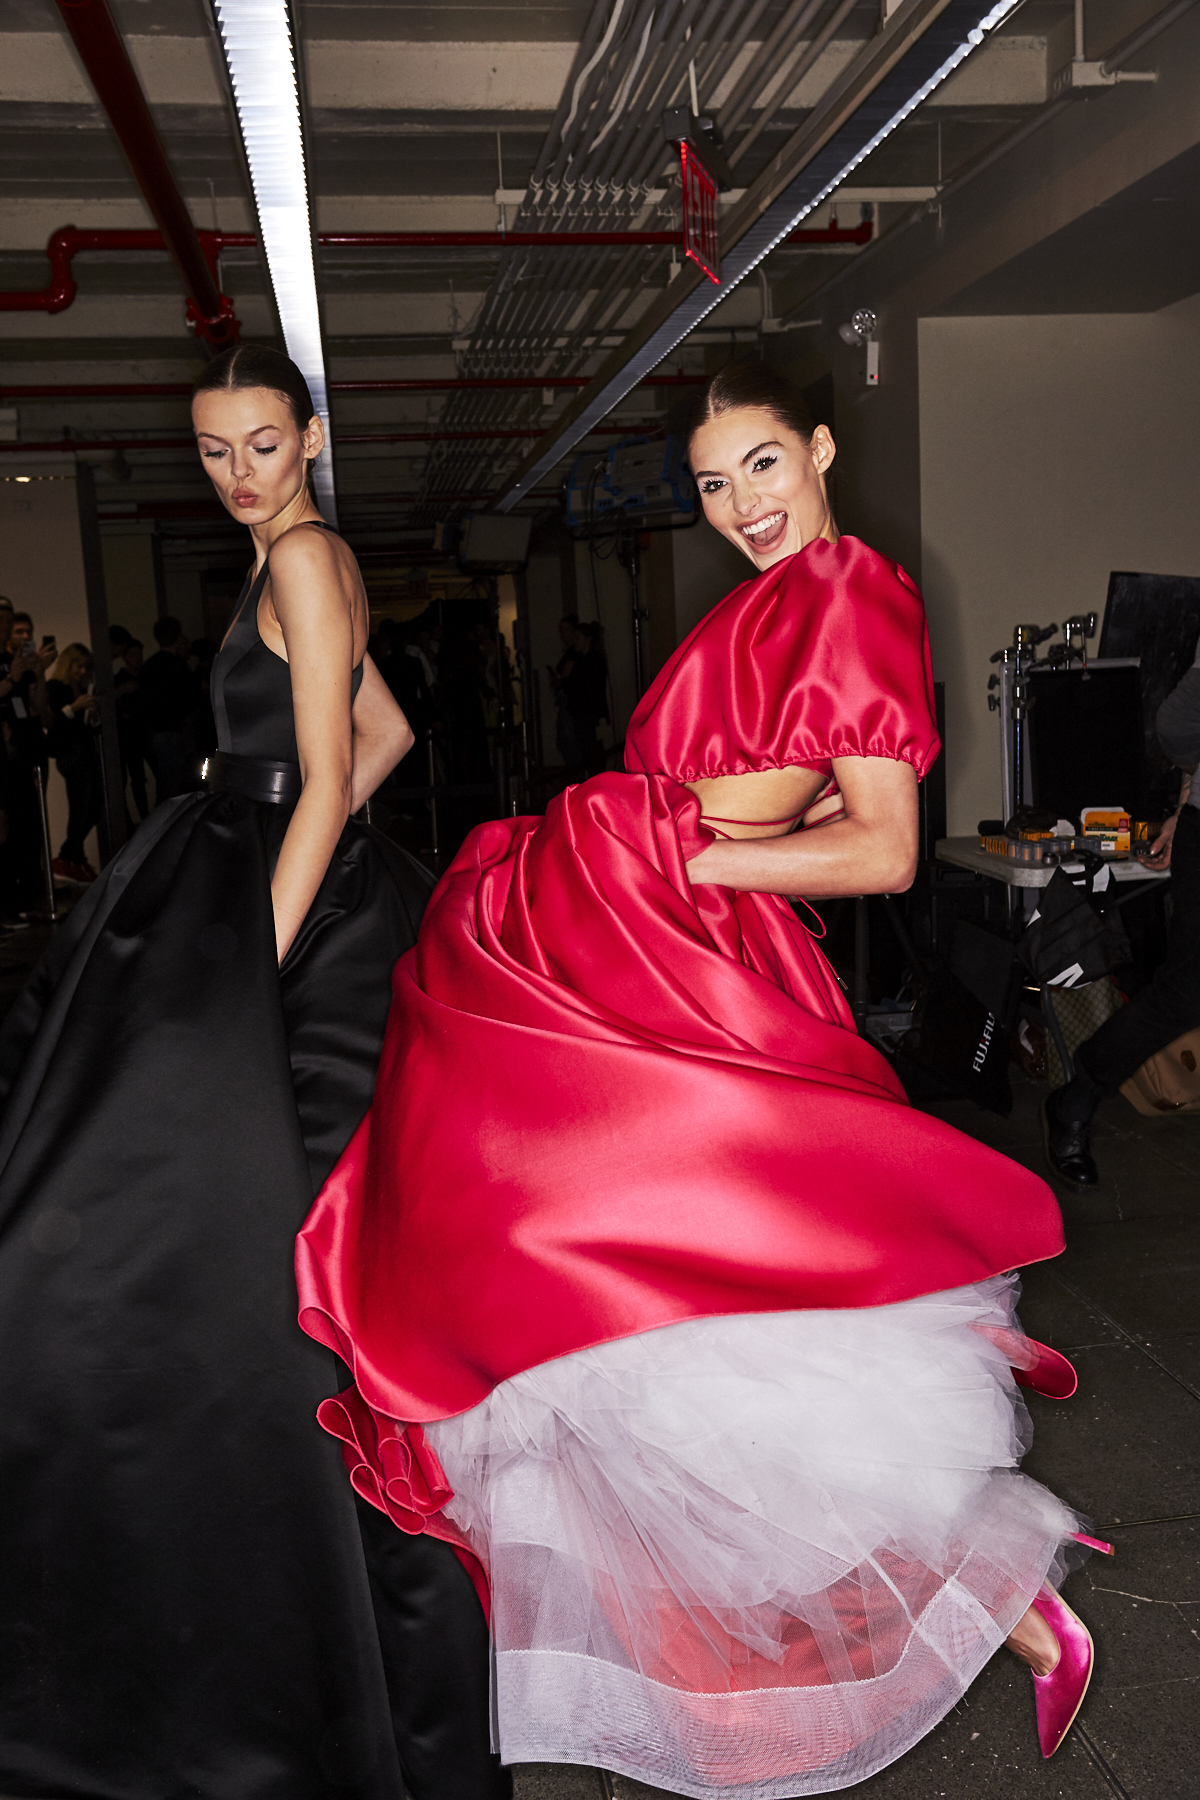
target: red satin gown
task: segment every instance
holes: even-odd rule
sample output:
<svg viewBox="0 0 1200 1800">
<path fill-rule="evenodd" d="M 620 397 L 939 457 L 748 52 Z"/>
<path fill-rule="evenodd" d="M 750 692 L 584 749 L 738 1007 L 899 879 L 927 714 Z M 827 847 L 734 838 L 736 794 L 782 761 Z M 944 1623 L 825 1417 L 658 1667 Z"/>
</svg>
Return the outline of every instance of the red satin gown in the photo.
<svg viewBox="0 0 1200 1800">
<path fill-rule="evenodd" d="M 407 1531 L 434 1530 L 489 1575 L 497 1662 L 496 1732 L 505 1761 L 588 1761 L 692 1795 L 789 1796 L 846 1786 L 894 1759 L 953 1705 L 1048 1576 L 1057 1581 L 1074 1517 L 1016 1469 L 1029 1432 L 1008 1364 L 1035 1360 L 1014 1319 L 1012 1269 L 1062 1250 L 1060 1212 L 1047 1186 L 1018 1165 L 910 1107 L 888 1063 L 857 1034 L 837 978 L 783 898 L 688 884 L 684 863 L 713 837 L 685 781 L 855 756 L 900 758 L 922 775 L 938 752 L 923 604 L 905 573 L 854 538 L 815 542 L 737 589 L 702 621 L 663 669 L 630 721 L 624 773 L 604 773 L 558 796 L 542 818 L 499 819 L 472 832 L 430 903 L 417 946 L 400 963 L 374 1105 L 321 1194 L 297 1245 L 302 1325 L 350 1363 L 356 1386 L 320 1409 L 360 1492 Z"/>
</svg>

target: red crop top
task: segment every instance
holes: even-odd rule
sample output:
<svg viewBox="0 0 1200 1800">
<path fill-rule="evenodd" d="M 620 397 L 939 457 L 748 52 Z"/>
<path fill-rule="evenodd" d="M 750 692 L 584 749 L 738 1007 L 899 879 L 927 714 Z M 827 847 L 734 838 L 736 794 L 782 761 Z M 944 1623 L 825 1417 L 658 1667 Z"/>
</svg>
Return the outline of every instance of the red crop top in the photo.
<svg viewBox="0 0 1200 1800">
<path fill-rule="evenodd" d="M 902 569 L 851 536 L 834 545 L 820 539 L 734 590 L 705 617 L 672 655 L 639 704 L 627 729 L 625 769 L 690 781 L 790 766 L 809 767 L 829 775 L 832 758 L 885 757 L 909 762 L 922 777 L 941 749 L 935 726 L 928 636 L 920 593 Z"/>
</svg>

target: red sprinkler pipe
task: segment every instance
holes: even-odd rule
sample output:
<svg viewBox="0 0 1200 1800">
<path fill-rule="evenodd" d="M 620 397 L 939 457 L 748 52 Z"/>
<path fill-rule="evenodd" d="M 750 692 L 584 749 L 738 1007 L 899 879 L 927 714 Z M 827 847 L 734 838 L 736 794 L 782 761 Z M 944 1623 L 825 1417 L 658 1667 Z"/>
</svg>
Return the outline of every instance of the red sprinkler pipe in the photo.
<svg viewBox="0 0 1200 1800">
<path fill-rule="evenodd" d="M 486 428 L 444 431 L 434 426 L 413 432 L 387 433 L 333 434 L 334 445 L 428 443 L 437 441 L 531 439 L 540 437 L 545 427 L 537 424 L 526 429 Z M 191 437 L 140 439 L 133 438 L 88 440 L 72 438 L 40 442 L 0 441 L 0 453 L 17 454 L 60 452 L 105 452 L 183 449 L 195 449 L 195 440 Z M 597 425 L 590 428 L 588 435 L 644 436 L 657 429 L 657 424 L 638 424 L 632 422 L 619 425 Z"/>
<path fill-rule="evenodd" d="M 165 247 L 173 257 L 188 293 L 188 317 L 196 332 L 215 350 L 237 341 L 240 332 L 231 300 L 220 292 L 212 266 L 174 177 L 129 55 L 104 0 L 57 0 L 58 8 L 162 237 L 156 246 L 140 244 L 136 248 Z M 66 250 L 66 279 L 70 293 L 61 284 L 46 311 L 59 311 L 75 297 L 70 272 L 71 250 Z"/>
<path fill-rule="evenodd" d="M 552 232 L 522 233 L 429 231 L 398 233 L 322 233 L 317 240 L 324 248 L 443 248 L 480 247 L 495 250 L 517 247 L 560 248 L 617 245 L 683 247 L 679 232 Z M 163 233 L 115 229 L 80 231 L 68 226 L 50 236 L 46 252 L 51 264 L 51 281 L 45 289 L 0 292 L 0 311 L 61 311 L 70 305 L 76 293 L 71 260 L 79 250 L 175 250 Z M 226 248 L 256 248 L 257 240 L 252 233 L 198 230 L 187 217 L 188 230 L 206 266 L 209 291 L 222 311 L 216 325 L 200 319 L 195 300 L 189 300 L 189 317 L 202 337 L 214 345 L 237 341 L 238 324 L 232 315 L 232 301 L 217 292 L 215 259 Z M 834 224 L 821 229 L 800 229 L 789 236 L 788 243 L 818 245 L 865 245 L 872 238 L 873 224 L 869 219 L 857 227 L 844 228 Z M 513 382 L 533 387 L 586 385 L 587 378 L 574 380 Z M 57 0 L 60 7 L 102 5 L 104 0 Z M 378 391 L 415 391 L 415 385 L 376 384 Z M 334 384 L 333 391 L 371 391 L 360 384 Z M 229 333 L 219 340 L 211 334 L 226 319 Z M 490 385 L 500 386 L 508 378 L 493 378 Z M 445 388 L 451 384 L 436 381 L 430 388 Z M 672 378 L 652 378 L 663 386 Z M 143 182 L 143 191 L 150 202 L 150 193 Z M 691 378 L 678 377 L 680 385 Z"/>
<path fill-rule="evenodd" d="M 509 248 L 558 248 L 624 246 L 669 247 L 682 248 L 683 240 L 680 231 L 492 231 L 440 231 L 323 233 L 317 238 L 320 246 L 332 248 L 440 248 L 477 247 L 495 250 Z M 845 229 L 834 224 L 824 228 L 800 229 L 790 235 L 786 242 L 804 244 L 866 244 L 873 235 L 873 223 L 869 219 L 857 227 Z"/>
<path fill-rule="evenodd" d="M 332 393 L 387 393 L 461 391 L 572 389 L 585 387 L 592 378 L 584 376 L 558 377 L 474 377 L 331 381 L 329 388 Z M 193 389 L 189 383 L 49 384 L 0 387 L 0 400 L 29 400 L 71 398 L 97 399 L 102 398 L 144 399 L 191 396 Z M 701 385 L 705 375 L 677 375 L 647 376 L 639 386 L 667 388 Z"/>
</svg>

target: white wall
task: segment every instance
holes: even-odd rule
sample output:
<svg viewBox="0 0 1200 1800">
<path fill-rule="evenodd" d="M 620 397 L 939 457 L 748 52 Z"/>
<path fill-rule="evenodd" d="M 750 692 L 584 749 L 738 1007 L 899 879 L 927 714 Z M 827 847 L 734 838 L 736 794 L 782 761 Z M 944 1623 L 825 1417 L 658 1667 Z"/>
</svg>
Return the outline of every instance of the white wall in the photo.
<svg viewBox="0 0 1200 1800">
<path fill-rule="evenodd" d="M 1112 569 L 1200 576 L 1200 356 L 1200 295 L 1154 314 L 922 319 L 920 323 L 920 398 L 922 573 L 937 678 L 946 680 L 949 830 L 961 835 L 1000 810 L 999 725 L 985 703 L 989 653 L 1011 641 L 1014 624 L 1059 622 L 1069 613 L 1102 609 Z"/>
</svg>

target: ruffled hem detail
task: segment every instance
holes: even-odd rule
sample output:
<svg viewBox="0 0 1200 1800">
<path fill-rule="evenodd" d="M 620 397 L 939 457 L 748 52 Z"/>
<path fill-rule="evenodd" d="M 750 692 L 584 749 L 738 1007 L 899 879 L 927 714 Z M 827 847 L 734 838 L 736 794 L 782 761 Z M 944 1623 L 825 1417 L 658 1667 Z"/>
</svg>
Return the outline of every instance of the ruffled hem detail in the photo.
<svg viewBox="0 0 1200 1800">
<path fill-rule="evenodd" d="M 443 1509 L 455 1496 L 439 1460 L 421 1427 L 391 1419 L 374 1411 L 354 1386 L 321 1403 L 317 1411 L 318 1424 L 339 1442 L 352 1487 L 361 1498 L 385 1514 L 397 1528 L 409 1535 L 427 1534 L 449 1544 L 473 1582 L 486 1617 L 490 1617 L 490 1590 L 485 1565 L 461 1529 L 448 1518 Z"/>
</svg>

